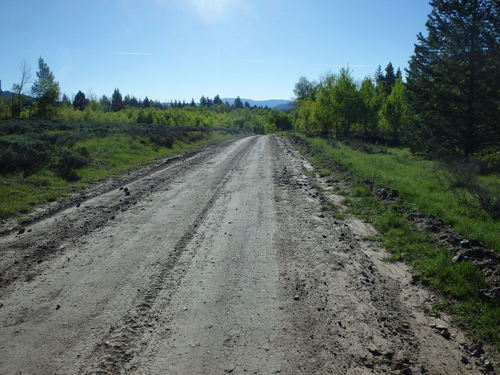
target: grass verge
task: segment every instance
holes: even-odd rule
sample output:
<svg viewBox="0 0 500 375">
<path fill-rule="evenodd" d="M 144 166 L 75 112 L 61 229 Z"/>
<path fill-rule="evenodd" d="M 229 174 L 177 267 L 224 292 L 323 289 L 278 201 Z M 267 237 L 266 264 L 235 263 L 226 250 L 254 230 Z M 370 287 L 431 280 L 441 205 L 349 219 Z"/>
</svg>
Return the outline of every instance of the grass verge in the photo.
<svg viewBox="0 0 500 375">
<path fill-rule="evenodd" d="M 363 155 L 342 145 L 333 147 L 325 140 L 298 135 L 312 146 L 312 161 L 318 171 L 322 172 L 332 167 L 332 162 L 342 165 L 348 169 L 342 177 L 352 186 L 352 190 L 338 192 L 345 196 L 345 205 L 349 207 L 349 212 L 366 221 L 371 222 L 381 235 L 381 245 L 392 253 L 390 260 L 403 260 L 412 265 L 418 272 L 417 279 L 445 296 L 444 302 L 434 308 L 451 312 L 456 323 L 466 329 L 473 338 L 485 340 L 500 349 L 500 340 L 498 329 L 500 322 L 500 308 L 498 302 L 480 298 L 478 291 L 486 286 L 484 278 L 475 265 L 468 261 L 453 262 L 451 253 L 446 249 L 439 247 L 433 240 L 430 234 L 418 230 L 406 217 L 410 213 L 420 209 L 419 200 L 411 200 L 419 194 L 412 190 L 425 191 L 429 186 L 419 187 L 426 169 L 421 165 L 427 161 L 398 160 L 394 154 L 385 155 L 381 158 L 371 159 L 372 155 Z M 392 173 L 392 183 L 385 185 L 399 190 L 404 199 L 393 202 L 383 201 L 375 197 L 364 181 L 370 177 L 380 184 L 388 180 Z M 352 177 L 351 171 L 360 177 Z M 403 180 L 407 185 L 403 187 Z"/>
<path fill-rule="evenodd" d="M 84 167 L 74 170 L 77 176 L 76 181 L 68 181 L 53 169 L 46 167 L 31 172 L 23 170 L 0 175 L 0 219 L 31 212 L 35 206 L 56 200 L 64 202 L 70 194 L 83 191 L 91 184 L 119 174 L 127 170 L 161 158 L 190 151 L 207 144 L 225 139 L 234 138 L 234 134 L 217 131 L 209 132 L 191 132 L 189 139 L 175 141 L 170 148 L 153 143 L 148 137 L 119 134 L 112 134 L 101 137 L 87 137 L 76 142 L 74 147 L 85 147 L 90 155 L 90 163 Z"/>
</svg>

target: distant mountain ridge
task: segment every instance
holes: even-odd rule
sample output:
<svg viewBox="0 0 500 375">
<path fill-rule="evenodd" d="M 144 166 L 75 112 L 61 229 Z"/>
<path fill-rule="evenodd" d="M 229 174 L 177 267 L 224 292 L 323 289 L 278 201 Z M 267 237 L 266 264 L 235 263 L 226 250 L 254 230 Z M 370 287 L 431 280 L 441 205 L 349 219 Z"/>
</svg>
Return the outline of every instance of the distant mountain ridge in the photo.
<svg viewBox="0 0 500 375">
<path fill-rule="evenodd" d="M 250 106 L 266 107 L 280 109 L 276 107 L 279 107 L 289 105 L 293 103 L 293 101 L 289 100 L 276 99 L 264 100 L 254 100 L 250 99 L 240 98 L 243 103 L 248 102 Z M 231 105 L 235 103 L 234 102 L 236 98 L 222 98 L 223 103 L 227 102 Z"/>
</svg>

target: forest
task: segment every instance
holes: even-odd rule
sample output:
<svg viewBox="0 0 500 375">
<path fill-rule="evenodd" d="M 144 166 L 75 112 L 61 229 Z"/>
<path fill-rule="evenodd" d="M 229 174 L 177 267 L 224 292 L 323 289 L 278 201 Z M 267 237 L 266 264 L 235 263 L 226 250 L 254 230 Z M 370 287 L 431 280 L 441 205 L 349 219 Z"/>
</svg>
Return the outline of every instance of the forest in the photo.
<svg viewBox="0 0 500 375">
<path fill-rule="evenodd" d="M 485 169 L 498 171 L 499 165 L 500 127 L 497 120 L 500 97 L 499 40 L 499 4 L 493 1 L 458 2 L 454 1 L 432 1 L 433 9 L 426 24 L 428 35 L 419 34 L 417 43 L 404 77 L 399 68 L 396 73 L 390 62 L 383 71 L 380 67 L 372 76 L 356 83 L 349 68 L 343 68 L 337 73 L 327 73 L 316 82 L 302 78 L 296 83 L 294 91 L 298 104 L 293 120 L 296 129 L 307 134 L 344 139 L 358 139 L 370 142 L 410 147 L 414 152 L 423 152 L 434 157 L 457 158 L 472 158 L 478 160 Z"/>
</svg>

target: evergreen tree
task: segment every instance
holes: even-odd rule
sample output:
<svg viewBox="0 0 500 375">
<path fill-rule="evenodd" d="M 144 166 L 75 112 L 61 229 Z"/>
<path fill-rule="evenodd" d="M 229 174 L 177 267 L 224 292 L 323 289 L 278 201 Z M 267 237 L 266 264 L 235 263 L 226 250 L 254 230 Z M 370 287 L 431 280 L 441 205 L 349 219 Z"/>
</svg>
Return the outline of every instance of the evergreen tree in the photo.
<svg viewBox="0 0 500 375">
<path fill-rule="evenodd" d="M 61 102 L 61 104 L 66 105 L 71 105 L 71 101 L 70 100 L 66 94 L 63 94 Z"/>
<path fill-rule="evenodd" d="M 219 105 L 223 105 L 223 103 L 219 95 L 216 95 L 213 100 L 213 104 L 216 106 Z"/>
<path fill-rule="evenodd" d="M 196 107 L 196 104 L 193 97 L 190 104 L 191 107 Z"/>
<path fill-rule="evenodd" d="M 100 106 L 103 112 L 110 112 L 111 110 L 111 102 L 104 94 L 99 101 Z"/>
<path fill-rule="evenodd" d="M 244 107 L 243 103 L 240 98 L 239 96 L 235 99 L 234 104 L 234 108 L 236 109 L 240 109 Z"/>
<path fill-rule="evenodd" d="M 113 93 L 112 95 L 111 104 L 111 108 L 113 112 L 116 112 L 121 110 L 124 109 L 124 105 L 121 93 L 120 94 L 119 89 L 116 88 Z"/>
<path fill-rule="evenodd" d="M 38 61 L 38 70 L 36 74 L 37 78 L 33 85 L 31 90 L 33 95 L 36 99 L 40 99 L 43 95 L 47 93 L 50 88 L 54 85 L 59 84 L 55 80 L 54 74 L 51 71 L 49 67 L 45 62 L 41 56 Z"/>
<path fill-rule="evenodd" d="M 131 106 L 131 99 L 130 95 L 127 94 L 123 99 L 123 104 L 125 108 L 130 108 Z"/>
<path fill-rule="evenodd" d="M 395 78 L 396 78 L 396 82 L 398 80 L 402 80 L 403 76 L 402 78 L 402 73 L 400 68 L 398 67 Z"/>
<path fill-rule="evenodd" d="M 500 126 L 498 126 L 498 109 L 500 105 L 500 52 L 499 48 L 500 32 L 500 2 L 493 0 L 431 0 L 432 9 L 426 24 L 427 36 L 420 34 L 409 64 L 407 83 L 409 99 L 411 108 L 416 115 L 415 132 L 419 134 L 420 143 L 416 146 L 429 150 L 440 149 L 448 153 L 454 151 L 467 156 L 485 147 L 498 147 L 500 143 Z"/>
<path fill-rule="evenodd" d="M 146 96 L 143 101 L 142 104 L 143 108 L 149 108 L 151 104 L 150 101 L 147 96 Z"/>
<path fill-rule="evenodd" d="M 138 99 L 134 96 L 133 95 L 130 99 L 129 103 L 130 107 L 135 108 L 140 107 L 140 105 Z"/>
<path fill-rule="evenodd" d="M 200 106 L 205 106 L 207 105 L 207 101 L 205 97 L 203 96 L 201 96 L 200 101 Z"/>
<path fill-rule="evenodd" d="M 396 81 L 396 76 L 394 72 L 394 68 L 391 62 L 389 62 L 385 69 L 385 75 L 383 79 L 383 83 L 386 95 L 390 95 L 392 88 Z"/>
<path fill-rule="evenodd" d="M 375 82 L 377 86 L 384 86 L 385 78 L 384 74 L 380 65 L 379 65 L 374 75 Z"/>
<path fill-rule="evenodd" d="M 87 100 L 85 95 L 82 91 L 78 91 L 78 92 L 75 96 L 74 100 L 73 101 L 73 105 L 74 109 L 82 111 L 85 110 L 85 109 L 88 104 L 88 100 Z"/>
<path fill-rule="evenodd" d="M 37 116 L 46 119 L 50 118 L 56 113 L 56 107 L 60 94 L 59 83 L 55 81 L 55 78 L 49 67 L 45 62 L 41 56 L 38 62 L 38 70 L 36 74 L 37 78 L 32 87 L 32 93 L 37 100 L 38 104 Z"/>
</svg>

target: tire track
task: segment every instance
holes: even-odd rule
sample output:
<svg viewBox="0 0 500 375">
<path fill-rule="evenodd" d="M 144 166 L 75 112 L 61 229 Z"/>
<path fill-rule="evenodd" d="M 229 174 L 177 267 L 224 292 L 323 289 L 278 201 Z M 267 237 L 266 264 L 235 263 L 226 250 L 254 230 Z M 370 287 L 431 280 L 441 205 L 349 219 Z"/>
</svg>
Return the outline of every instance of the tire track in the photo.
<svg viewBox="0 0 500 375">
<path fill-rule="evenodd" d="M 66 207 L 62 211 L 50 212 L 41 219 L 34 220 L 30 225 L 25 227 L 26 232 L 20 235 L 0 233 L 0 253 L 2 257 L 0 261 L 0 298 L 8 297 L 8 287 L 19 279 L 28 282 L 36 277 L 44 263 L 64 253 L 65 248 L 64 243 L 71 242 L 75 243 L 81 237 L 104 226 L 109 222 L 115 219 L 116 214 L 134 208 L 138 202 L 156 192 L 160 191 L 173 180 L 214 154 L 235 140 L 228 140 L 202 149 L 165 162 L 158 166 L 148 167 L 134 171 L 133 175 L 103 188 L 97 188 L 74 206 Z M 126 185 L 130 187 L 131 195 L 125 195 L 117 188 Z"/>
<path fill-rule="evenodd" d="M 255 145 L 257 136 L 246 144 L 244 149 L 228 164 L 222 178 L 215 182 L 211 189 L 213 193 L 193 222 L 186 230 L 184 234 L 175 245 L 173 249 L 164 260 L 158 260 L 160 272 L 150 277 L 149 288 L 143 295 L 141 299 L 136 303 L 135 308 L 123 317 L 118 324 L 111 327 L 108 333 L 94 349 L 90 357 L 85 361 L 87 364 L 80 369 L 79 373 L 86 374 L 115 374 L 120 373 L 141 349 L 138 345 L 143 335 L 158 322 L 160 313 L 155 307 L 156 300 L 161 290 L 170 290 L 167 300 L 161 302 L 168 303 L 174 291 L 184 275 L 182 272 L 174 272 L 177 262 L 196 233 L 198 228 L 220 195 L 234 170 Z M 89 369 L 88 363 L 93 363 L 93 368 Z"/>
</svg>

